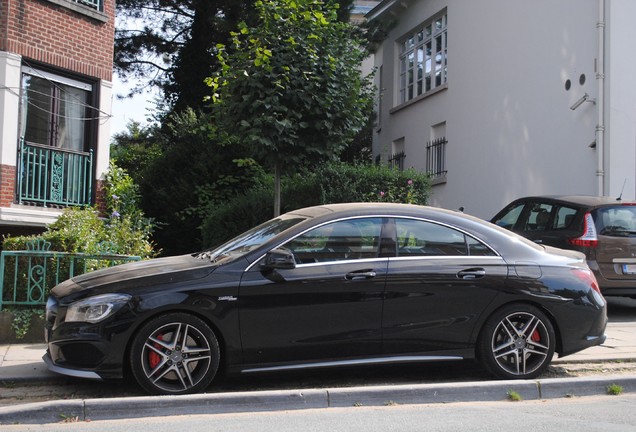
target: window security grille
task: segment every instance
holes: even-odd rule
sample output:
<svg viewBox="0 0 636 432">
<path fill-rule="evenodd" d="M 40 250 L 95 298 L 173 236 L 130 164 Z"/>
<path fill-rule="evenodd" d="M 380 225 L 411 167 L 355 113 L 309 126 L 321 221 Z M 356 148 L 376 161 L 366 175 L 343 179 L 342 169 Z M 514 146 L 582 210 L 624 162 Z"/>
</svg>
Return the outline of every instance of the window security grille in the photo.
<svg viewBox="0 0 636 432">
<path fill-rule="evenodd" d="M 427 151 L 427 173 L 434 178 L 440 178 L 445 176 L 447 172 L 445 160 L 445 153 L 447 141 L 446 137 L 442 137 L 428 142 L 426 147 Z"/>
<path fill-rule="evenodd" d="M 390 166 L 395 169 L 402 171 L 404 170 L 404 166 L 405 154 L 403 151 L 394 154 L 390 157 L 388 161 Z"/>
</svg>

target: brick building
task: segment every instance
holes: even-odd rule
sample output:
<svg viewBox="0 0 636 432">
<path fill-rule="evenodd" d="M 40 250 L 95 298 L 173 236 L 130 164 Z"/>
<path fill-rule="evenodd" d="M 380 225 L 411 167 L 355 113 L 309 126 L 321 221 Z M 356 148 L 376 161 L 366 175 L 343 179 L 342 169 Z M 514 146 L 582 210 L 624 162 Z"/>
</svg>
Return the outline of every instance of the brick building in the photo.
<svg viewBox="0 0 636 432">
<path fill-rule="evenodd" d="M 0 0 L 0 235 L 41 232 L 47 224 L 53 222 L 65 207 L 90 205 L 99 199 L 100 182 L 108 167 L 110 118 L 112 99 L 112 77 L 115 0 Z"/>
</svg>

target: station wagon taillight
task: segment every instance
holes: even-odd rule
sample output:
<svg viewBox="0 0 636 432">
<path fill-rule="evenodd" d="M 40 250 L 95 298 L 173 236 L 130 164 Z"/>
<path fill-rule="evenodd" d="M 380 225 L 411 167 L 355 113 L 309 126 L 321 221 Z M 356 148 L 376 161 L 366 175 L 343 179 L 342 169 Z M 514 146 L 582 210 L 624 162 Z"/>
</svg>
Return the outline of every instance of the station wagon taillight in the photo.
<svg viewBox="0 0 636 432">
<path fill-rule="evenodd" d="M 594 221 L 591 214 L 589 212 L 584 215 L 584 221 L 583 234 L 579 237 L 568 239 L 569 243 L 575 246 L 588 247 L 596 247 L 598 244 L 598 238 Z"/>
</svg>

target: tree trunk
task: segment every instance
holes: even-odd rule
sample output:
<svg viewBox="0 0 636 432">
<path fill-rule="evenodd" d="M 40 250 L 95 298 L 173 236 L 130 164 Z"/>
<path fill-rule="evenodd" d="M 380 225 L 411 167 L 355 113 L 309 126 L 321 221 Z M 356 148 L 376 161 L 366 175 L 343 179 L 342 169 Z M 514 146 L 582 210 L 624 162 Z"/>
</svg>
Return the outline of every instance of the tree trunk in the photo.
<svg viewBox="0 0 636 432">
<path fill-rule="evenodd" d="M 281 211 L 281 167 L 278 161 L 275 166 L 274 194 L 274 217 L 278 217 L 280 215 Z"/>
</svg>

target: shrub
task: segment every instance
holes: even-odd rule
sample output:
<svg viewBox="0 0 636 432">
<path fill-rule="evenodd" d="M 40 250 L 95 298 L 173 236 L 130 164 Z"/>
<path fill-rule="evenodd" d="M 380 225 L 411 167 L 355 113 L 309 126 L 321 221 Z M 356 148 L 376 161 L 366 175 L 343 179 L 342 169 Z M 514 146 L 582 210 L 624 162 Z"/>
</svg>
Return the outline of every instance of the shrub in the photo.
<svg viewBox="0 0 636 432">
<path fill-rule="evenodd" d="M 398 171 L 385 166 L 363 165 L 349 165 L 341 163 L 332 163 L 320 166 L 313 171 L 284 178 L 282 184 L 282 199 L 281 212 L 287 212 L 304 207 L 332 203 L 357 202 L 392 202 L 425 205 L 430 191 L 430 181 L 428 176 L 414 170 Z M 202 226 L 204 245 L 215 246 L 250 228 L 270 219 L 273 215 L 273 182 L 270 181 L 226 203 L 210 208 Z"/>
<path fill-rule="evenodd" d="M 143 258 L 148 258 L 156 255 L 150 238 L 153 228 L 153 221 L 144 217 L 138 206 L 138 191 L 125 171 L 111 164 L 105 183 L 105 198 L 108 216 L 102 219 L 96 207 L 78 208 L 67 208 L 54 223 L 50 224 L 42 235 L 32 236 L 8 237 L 3 240 L 3 250 L 26 250 L 28 244 L 39 241 L 49 243 L 51 251 L 93 254 L 108 253 L 131 255 L 137 255 Z"/>
<path fill-rule="evenodd" d="M 338 163 L 324 165 L 314 172 L 322 190 L 321 203 L 358 202 L 389 202 L 425 205 L 427 201 L 430 189 L 430 180 L 428 175 L 420 173 L 412 169 L 401 171 L 386 166 L 366 165 L 350 165 Z"/>
</svg>

